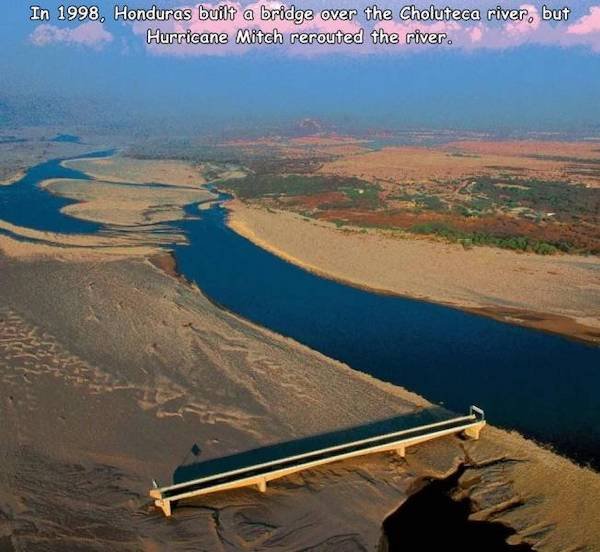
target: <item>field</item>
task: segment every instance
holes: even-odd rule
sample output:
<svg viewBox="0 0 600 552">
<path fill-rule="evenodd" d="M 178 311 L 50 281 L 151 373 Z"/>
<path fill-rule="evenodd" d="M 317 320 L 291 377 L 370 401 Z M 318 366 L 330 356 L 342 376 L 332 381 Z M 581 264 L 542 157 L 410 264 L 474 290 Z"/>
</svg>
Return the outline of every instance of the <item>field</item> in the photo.
<svg viewBox="0 0 600 552">
<path fill-rule="evenodd" d="M 543 254 L 563 252 L 596 255 L 600 253 L 600 145 L 596 142 L 485 142 L 465 141 L 430 147 L 391 147 L 350 153 L 331 149 L 331 143 L 303 150 L 304 156 L 299 155 L 297 143 L 279 146 L 276 161 L 252 158 L 252 148 L 239 146 L 246 157 L 249 173 L 245 178 L 229 182 L 225 186 L 241 199 L 276 209 L 289 210 L 307 217 L 345 225 L 403 231 L 409 233 L 434 236 L 461 243 L 466 247 L 484 245 Z"/>
</svg>

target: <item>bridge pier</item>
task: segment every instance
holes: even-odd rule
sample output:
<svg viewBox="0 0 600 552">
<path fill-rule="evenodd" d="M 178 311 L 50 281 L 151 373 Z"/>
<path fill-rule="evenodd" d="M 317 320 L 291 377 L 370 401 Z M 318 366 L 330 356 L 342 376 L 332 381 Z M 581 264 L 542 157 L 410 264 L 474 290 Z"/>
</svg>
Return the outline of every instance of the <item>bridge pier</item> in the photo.
<svg viewBox="0 0 600 552">
<path fill-rule="evenodd" d="M 166 517 L 171 517 L 172 513 L 171 502 L 170 500 L 158 499 L 160 500 L 155 500 L 155 505 L 160 508 L 161 508 L 163 512 Z"/>
<path fill-rule="evenodd" d="M 482 423 L 468 428 L 464 430 L 464 434 L 468 437 L 474 440 L 478 440 L 480 435 L 480 433 L 484 425 L 484 423 Z"/>
<path fill-rule="evenodd" d="M 405 458 L 407 448 L 439 438 L 459 434 L 474 440 L 479 439 L 480 433 L 486 424 L 484 411 L 473 406 L 469 415 L 443 420 L 370 437 L 360 440 L 347 442 L 326 448 L 312 450 L 293 456 L 275 458 L 267 462 L 243 466 L 224 472 L 214 471 L 200 478 L 161 488 L 155 481 L 150 492 L 156 506 L 162 510 L 165 516 L 169 517 L 179 501 L 211 493 L 230 490 L 238 488 L 256 486 L 259 493 L 267 493 L 267 482 L 299 472 L 330 463 L 375 453 L 397 454 L 399 458 Z"/>
</svg>

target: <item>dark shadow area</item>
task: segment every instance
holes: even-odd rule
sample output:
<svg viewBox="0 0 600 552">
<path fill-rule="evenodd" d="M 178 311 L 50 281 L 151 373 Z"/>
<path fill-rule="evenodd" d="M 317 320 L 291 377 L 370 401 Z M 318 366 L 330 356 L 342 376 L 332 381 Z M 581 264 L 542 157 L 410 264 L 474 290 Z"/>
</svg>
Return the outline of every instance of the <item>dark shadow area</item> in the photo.
<svg viewBox="0 0 600 552">
<path fill-rule="evenodd" d="M 23 143 L 27 142 L 27 140 L 22 138 L 18 138 L 14 136 L 8 136 L 4 137 L 0 137 L 0 144 L 14 144 Z"/>
<path fill-rule="evenodd" d="M 81 138 L 75 135 L 65 134 L 59 134 L 50 140 L 53 142 L 62 143 L 72 143 L 81 144 Z"/>
<path fill-rule="evenodd" d="M 10 536 L 6 536 L 4 537 L 0 537 L 0 552 L 14 552 L 15 550 L 12 540 Z"/>
<path fill-rule="evenodd" d="M 457 487 L 459 479 L 466 469 L 463 465 L 457 472 L 445 479 L 431 481 L 420 491 L 413 495 L 395 512 L 384 521 L 380 552 L 397 552 L 401 551 L 420 552 L 427 552 L 439 550 L 459 550 L 463 552 L 528 552 L 534 549 L 527 544 L 509 545 L 505 540 L 516 532 L 498 522 L 471 521 L 467 518 L 471 512 L 471 501 L 467 498 L 458 501 L 451 499 L 451 493 Z"/>
<path fill-rule="evenodd" d="M 362 425 L 271 445 L 201 462 L 193 461 L 192 463 L 178 466 L 173 474 L 173 483 L 177 484 L 216 474 L 273 461 L 330 447 L 346 444 L 350 442 L 370 438 L 452 418 L 453 414 L 441 407 L 432 407 L 413 413 L 394 417 Z M 195 443 L 191 449 L 192 454 L 187 454 L 195 460 L 200 450 L 200 446 Z"/>
</svg>

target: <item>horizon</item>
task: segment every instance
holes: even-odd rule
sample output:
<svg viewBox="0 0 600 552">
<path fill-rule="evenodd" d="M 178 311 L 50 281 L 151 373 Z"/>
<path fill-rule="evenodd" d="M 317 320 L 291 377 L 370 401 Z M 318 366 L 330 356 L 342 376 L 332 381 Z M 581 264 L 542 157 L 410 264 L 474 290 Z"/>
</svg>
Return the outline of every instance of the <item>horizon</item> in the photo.
<svg viewBox="0 0 600 552">
<path fill-rule="evenodd" d="M 101 30 L 89 28 L 77 31 L 78 24 L 48 23 L 55 30 L 39 33 L 40 24 L 28 20 L 28 6 L 10 7 L 2 22 L 4 55 L 0 61 L 2 80 L 0 99 L 10 106 L 20 95 L 33 102 L 43 97 L 51 109 L 60 107 L 60 101 L 85 101 L 98 106 L 104 117 L 112 118 L 105 111 L 113 105 L 117 121 L 130 112 L 136 119 L 176 126 L 194 119 L 217 126 L 230 123 L 290 121 L 307 117 L 350 122 L 360 127 L 395 128 L 451 128 L 465 130 L 535 131 L 593 129 L 600 124 L 600 52 L 595 27 L 577 43 L 550 43 L 540 28 L 518 32 L 532 36 L 494 47 L 417 47 L 397 52 L 366 53 L 325 51 L 310 56 L 257 48 L 244 52 L 214 52 L 204 49 L 201 53 L 157 52 L 145 46 L 131 24 L 115 23 L 108 17 Z M 582 2 L 563 34 L 597 12 L 591 2 Z"/>
</svg>

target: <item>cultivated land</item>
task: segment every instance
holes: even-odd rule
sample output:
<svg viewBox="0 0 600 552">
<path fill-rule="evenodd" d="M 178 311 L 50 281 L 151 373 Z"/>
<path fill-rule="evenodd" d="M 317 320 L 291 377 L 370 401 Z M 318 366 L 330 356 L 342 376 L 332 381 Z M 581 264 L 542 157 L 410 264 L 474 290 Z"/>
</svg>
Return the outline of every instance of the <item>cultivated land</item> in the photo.
<svg viewBox="0 0 600 552">
<path fill-rule="evenodd" d="M 501 319 L 597 342 L 600 337 L 600 144 L 596 142 L 490 142 L 470 140 L 453 142 L 433 147 L 393 147 L 347 155 L 326 156 L 329 141 L 319 150 L 312 150 L 300 165 L 295 144 L 289 159 L 284 155 L 285 143 L 279 146 L 282 157 L 278 167 L 255 161 L 246 177 L 221 184 L 235 194 L 230 226 L 258 244 L 313 271 L 365 287 L 466 308 Z"/>
<path fill-rule="evenodd" d="M 600 480 L 595 472 L 579 467 L 518 436 L 487 426 L 478 442 L 449 438 L 409 450 L 405 461 L 390 453 L 328 466 L 271 483 L 266 494 L 243 490 L 206 497 L 178 510 L 172 520 L 165 520 L 146 495 L 153 477 L 166 484 L 177 466 L 273 443 L 422 411 L 432 406 L 411 392 L 376 380 L 219 309 L 196 288 L 156 267 L 172 267 L 168 257 L 160 254 L 160 235 L 143 229 L 88 237 L 50 234 L 7 225 L 15 237 L 0 235 L 0 441 L 0 545 L 11 550 L 75 549 L 120 550 L 200 549 L 205 550 L 373 550 L 381 540 L 381 522 L 429 477 L 447 476 L 463 462 L 469 466 L 456 493 L 471 497 L 475 518 L 500 521 L 515 529 L 511 542 L 530 542 L 540 550 L 599 550 Z M 107 183 L 88 182 L 91 192 Z M 190 452 L 195 444 L 200 448 L 199 457 Z"/>
<path fill-rule="evenodd" d="M 467 246 L 485 245 L 540 254 L 563 252 L 582 254 L 600 254 L 600 147 L 597 142 L 562 145 L 554 142 L 494 143 L 486 147 L 498 146 L 498 153 L 479 152 L 477 148 L 484 149 L 485 143 L 459 142 L 433 148 L 402 147 L 386 148 L 366 153 L 338 156 L 330 161 L 323 157 L 305 158 L 302 167 L 294 155 L 288 160 L 285 156 L 276 170 L 267 164 L 255 162 L 246 178 L 226 184 L 241 199 L 296 212 L 312 218 L 367 228 L 402 230 L 414 234 L 438 236 Z"/>
</svg>

